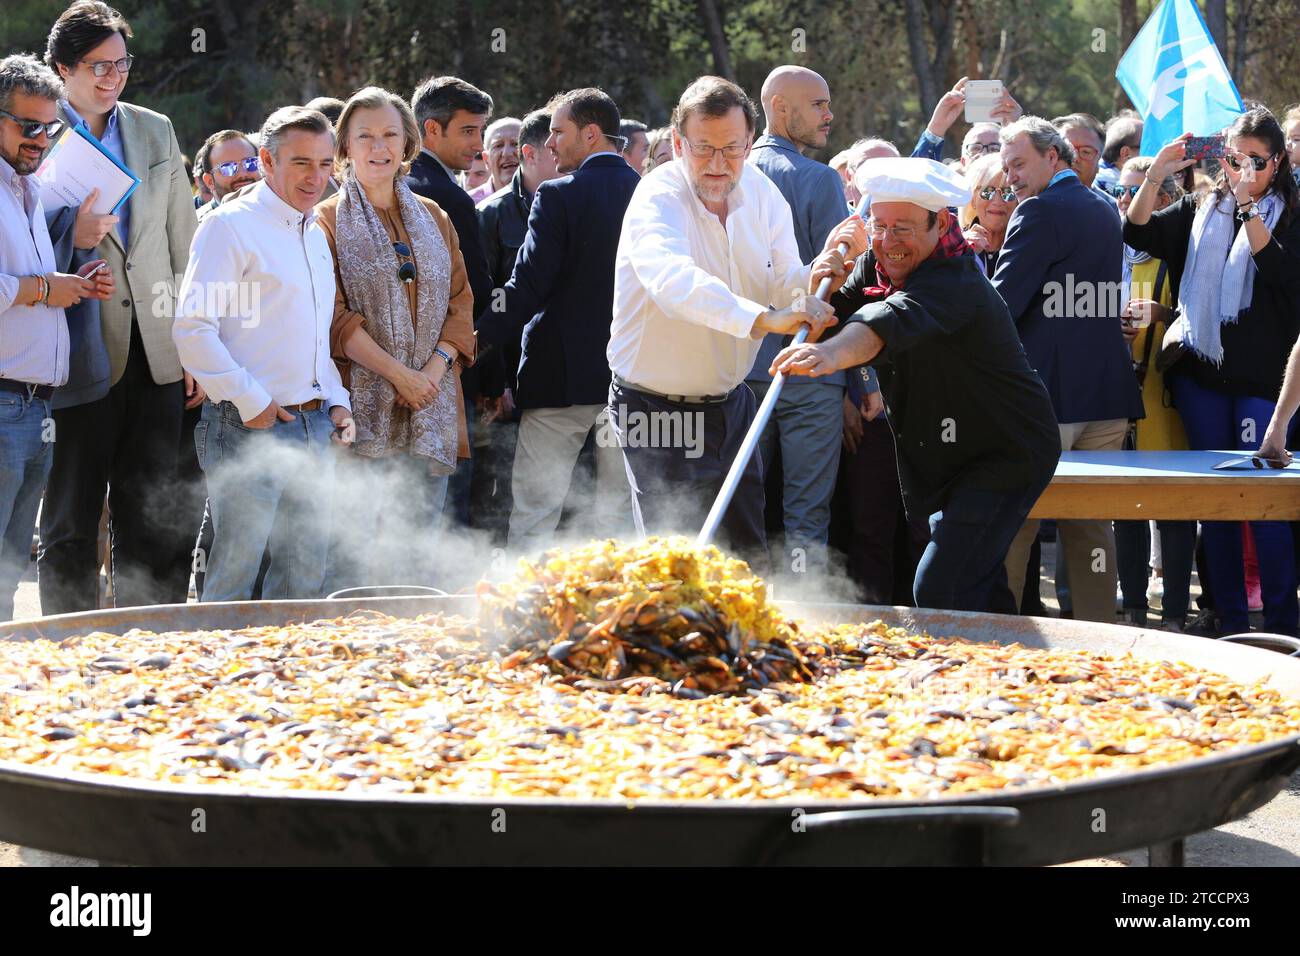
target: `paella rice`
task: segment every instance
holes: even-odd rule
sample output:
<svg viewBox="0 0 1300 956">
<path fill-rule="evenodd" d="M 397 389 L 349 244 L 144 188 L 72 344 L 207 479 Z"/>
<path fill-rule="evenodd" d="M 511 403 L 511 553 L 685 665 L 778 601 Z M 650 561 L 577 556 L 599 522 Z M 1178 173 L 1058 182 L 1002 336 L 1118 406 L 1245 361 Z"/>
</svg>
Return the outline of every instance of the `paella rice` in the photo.
<svg viewBox="0 0 1300 956">
<path fill-rule="evenodd" d="M 305 789 L 447 795 L 644 799 L 830 799 L 915 798 L 1066 782 L 1180 761 L 1300 733 L 1300 703 L 1261 685 L 1247 686 L 1175 662 L 940 639 L 875 623 L 827 628 L 805 636 L 823 647 L 812 679 L 776 681 L 744 691 L 682 699 L 650 681 L 610 690 L 553 669 L 549 658 L 504 664 L 513 651 L 485 644 L 477 622 L 433 615 L 402 619 L 370 611 L 301 624 L 206 631 L 95 633 L 63 641 L 6 642 L 0 655 L 0 760 L 59 771 L 78 771 L 178 784 L 226 784 L 273 790 Z"/>
</svg>

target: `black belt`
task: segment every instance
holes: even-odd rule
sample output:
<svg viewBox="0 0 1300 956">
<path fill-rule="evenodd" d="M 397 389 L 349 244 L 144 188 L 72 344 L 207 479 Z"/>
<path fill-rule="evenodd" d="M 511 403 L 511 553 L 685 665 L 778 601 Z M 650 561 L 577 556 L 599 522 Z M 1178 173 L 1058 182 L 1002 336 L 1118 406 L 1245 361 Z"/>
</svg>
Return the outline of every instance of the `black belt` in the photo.
<svg viewBox="0 0 1300 956">
<path fill-rule="evenodd" d="M 22 382 L 14 380 L 0 378 L 0 391 L 12 392 L 26 395 L 29 399 L 36 398 L 49 401 L 52 397 L 54 386 Z"/>
<path fill-rule="evenodd" d="M 612 380 L 615 385 L 621 388 L 636 391 L 677 404 L 704 404 L 711 405 L 725 403 L 735 391 L 734 388 L 725 394 L 709 396 L 675 395 L 661 393 L 630 382 L 616 373 L 612 373 Z"/>
</svg>

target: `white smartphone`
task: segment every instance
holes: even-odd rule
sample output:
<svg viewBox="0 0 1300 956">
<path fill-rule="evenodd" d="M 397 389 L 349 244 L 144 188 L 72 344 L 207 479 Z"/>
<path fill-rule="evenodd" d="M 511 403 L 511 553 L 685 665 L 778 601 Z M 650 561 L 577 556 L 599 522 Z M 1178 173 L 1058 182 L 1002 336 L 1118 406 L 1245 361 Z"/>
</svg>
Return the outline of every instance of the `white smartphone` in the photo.
<svg viewBox="0 0 1300 956">
<path fill-rule="evenodd" d="M 964 118 L 967 123 L 986 122 L 994 122 L 993 110 L 1004 95 L 1002 80 L 969 80 L 964 88 L 965 102 Z"/>
<path fill-rule="evenodd" d="M 85 279 L 90 279 L 108 268 L 108 264 L 106 260 L 100 260 L 95 264 L 87 264 L 93 266 L 89 268 L 82 266 L 83 271 L 79 271 L 78 275 Z"/>
</svg>

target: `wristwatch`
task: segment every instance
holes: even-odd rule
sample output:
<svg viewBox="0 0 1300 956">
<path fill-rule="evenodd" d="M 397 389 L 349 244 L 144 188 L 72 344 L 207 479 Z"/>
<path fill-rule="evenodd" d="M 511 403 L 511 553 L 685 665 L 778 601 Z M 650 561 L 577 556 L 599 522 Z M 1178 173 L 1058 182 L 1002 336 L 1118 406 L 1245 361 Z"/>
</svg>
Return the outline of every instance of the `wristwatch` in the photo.
<svg viewBox="0 0 1300 956">
<path fill-rule="evenodd" d="M 1245 205 L 1239 205 L 1237 209 L 1237 218 L 1244 223 L 1258 216 L 1258 210 L 1255 202 L 1253 201 Z"/>
<path fill-rule="evenodd" d="M 451 355 L 441 348 L 435 347 L 433 352 L 444 360 L 449 370 L 453 366 L 454 362 Z"/>
</svg>

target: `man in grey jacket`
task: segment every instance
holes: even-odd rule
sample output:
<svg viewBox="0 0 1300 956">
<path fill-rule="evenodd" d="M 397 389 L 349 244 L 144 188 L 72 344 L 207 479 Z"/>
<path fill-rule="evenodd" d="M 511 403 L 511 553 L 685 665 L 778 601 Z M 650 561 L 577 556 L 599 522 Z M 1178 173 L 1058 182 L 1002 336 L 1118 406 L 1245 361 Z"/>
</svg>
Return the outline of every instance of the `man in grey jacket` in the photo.
<svg viewBox="0 0 1300 956">
<path fill-rule="evenodd" d="M 82 122 L 141 182 L 115 216 L 77 215 L 73 244 L 107 260 L 117 282 L 117 293 L 100 304 L 100 331 L 108 360 L 107 378 L 84 382 L 73 402 L 53 411 L 57 438 L 41 522 L 39 569 L 42 611 L 49 614 L 85 610 L 98 606 L 98 528 L 107 492 L 116 606 L 184 602 L 196 531 L 176 508 L 175 483 L 184 407 L 202 402 L 202 391 L 184 377 L 171 335 L 175 278 L 184 272 L 196 222 L 190 186 L 172 124 L 166 116 L 119 101 L 134 59 L 126 47 L 132 32 L 124 19 L 104 3 L 81 3 L 68 8 L 51 29 L 45 61 L 63 77 L 67 98 L 60 104 L 59 117 L 73 124 Z"/>
</svg>

